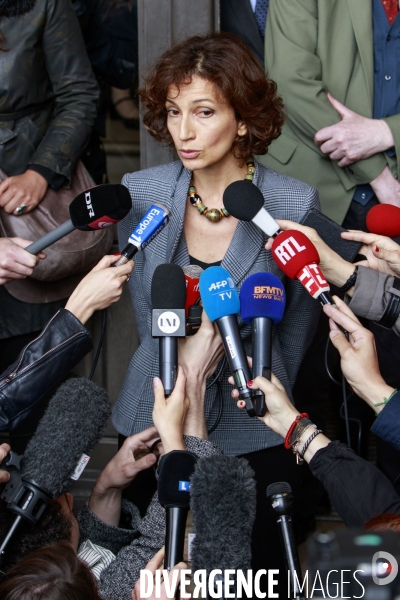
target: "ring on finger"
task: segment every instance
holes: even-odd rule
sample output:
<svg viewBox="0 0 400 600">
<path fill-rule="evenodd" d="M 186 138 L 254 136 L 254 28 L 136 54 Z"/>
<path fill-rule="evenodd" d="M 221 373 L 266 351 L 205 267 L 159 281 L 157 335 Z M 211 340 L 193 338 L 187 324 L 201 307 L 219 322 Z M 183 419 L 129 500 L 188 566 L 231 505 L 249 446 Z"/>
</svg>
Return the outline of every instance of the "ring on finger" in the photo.
<svg viewBox="0 0 400 600">
<path fill-rule="evenodd" d="M 27 206 L 23 204 L 21 204 L 16 208 L 14 212 L 16 216 L 18 216 L 20 215 L 26 210 Z"/>
</svg>

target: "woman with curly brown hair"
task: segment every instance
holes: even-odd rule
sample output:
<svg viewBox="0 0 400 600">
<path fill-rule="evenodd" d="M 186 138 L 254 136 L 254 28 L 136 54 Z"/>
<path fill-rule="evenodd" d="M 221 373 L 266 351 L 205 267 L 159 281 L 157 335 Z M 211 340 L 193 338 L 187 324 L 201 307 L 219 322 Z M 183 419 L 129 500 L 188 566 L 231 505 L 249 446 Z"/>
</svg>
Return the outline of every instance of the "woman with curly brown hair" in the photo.
<svg viewBox="0 0 400 600">
<path fill-rule="evenodd" d="M 150 285 L 155 268 L 162 263 L 172 262 L 182 266 L 196 264 L 202 267 L 219 264 L 228 270 L 239 288 L 250 274 L 268 270 L 284 281 L 269 252 L 264 251 L 265 236 L 253 223 L 238 221 L 223 209 L 223 192 L 230 183 L 247 178 L 263 192 L 266 209 L 276 218 L 289 218 L 298 222 L 308 209 L 319 206 L 317 192 L 314 188 L 262 166 L 254 159 L 254 155 L 265 153 L 270 143 L 279 136 L 284 118 L 283 104 L 277 93 L 276 84 L 267 77 L 259 63 L 239 38 L 223 32 L 189 38 L 165 52 L 154 66 L 139 93 L 145 110 L 144 125 L 156 140 L 175 148 L 179 161 L 126 175 L 122 182 L 130 191 L 133 203 L 131 214 L 119 225 L 120 244 L 124 246 L 132 229 L 152 202 L 159 201 L 171 210 L 172 216 L 170 223 L 151 245 L 138 255 L 130 286 L 141 343 L 131 362 L 121 393 L 113 412 L 113 423 L 120 433 L 127 436 L 150 425 L 153 402 L 152 379 L 158 375 L 158 340 L 151 338 L 151 310 Z M 293 461 L 283 450 L 281 437 L 239 411 L 231 398 L 226 368 L 219 378 L 223 399 L 222 417 L 210 438 L 228 454 L 245 455 L 255 471 L 259 486 L 259 506 L 255 529 L 260 539 L 253 547 L 254 568 L 276 565 L 279 552 L 274 547 L 275 535 L 271 538 L 271 525 L 276 531 L 276 524 L 267 524 L 269 511 L 266 505 L 265 492 L 268 483 L 288 479 L 294 488 L 297 475 Z M 311 340 L 319 309 L 318 304 L 306 293 L 299 282 L 285 281 L 288 309 L 273 335 L 273 368 L 290 395 L 305 349 Z M 211 356 L 220 356 L 220 339 L 216 333 L 209 341 L 209 352 L 198 356 L 198 371 L 186 372 L 188 396 L 198 412 L 198 423 L 205 410 L 208 429 L 215 423 L 218 413 L 217 384 L 205 391 L 205 378 L 215 371 L 215 362 L 210 366 Z M 188 356 L 196 353 L 196 338 L 204 334 L 201 327 L 196 335 L 183 341 L 179 349 L 179 361 L 184 368 Z M 241 332 L 248 354 L 251 347 L 251 328 L 241 323 Z"/>
</svg>

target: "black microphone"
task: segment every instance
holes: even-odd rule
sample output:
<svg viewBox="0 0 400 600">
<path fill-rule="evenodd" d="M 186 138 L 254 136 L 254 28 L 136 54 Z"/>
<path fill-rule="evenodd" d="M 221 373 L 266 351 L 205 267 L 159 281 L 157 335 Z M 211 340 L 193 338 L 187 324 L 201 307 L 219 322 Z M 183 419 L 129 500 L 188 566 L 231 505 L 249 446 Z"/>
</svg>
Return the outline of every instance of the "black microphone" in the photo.
<svg viewBox="0 0 400 600">
<path fill-rule="evenodd" d="M 302 579 L 300 563 L 293 529 L 292 516 L 294 505 L 294 497 L 290 485 L 286 482 L 278 482 L 268 486 L 267 491 L 267 496 L 271 503 L 272 511 L 277 517 L 283 551 L 287 568 L 290 573 L 290 588 L 291 592 L 290 599 L 305 600 L 299 587 L 299 583 Z"/>
<path fill-rule="evenodd" d="M 158 496 L 160 504 L 166 509 L 166 529 L 165 550 L 164 567 L 169 571 L 178 563 L 183 560 L 183 556 L 186 524 L 187 516 L 190 505 L 190 479 L 193 473 L 197 459 L 192 453 L 185 451 L 171 451 L 162 457 L 159 468 L 158 489 Z"/>
<path fill-rule="evenodd" d="M 251 221 L 270 237 L 275 237 L 281 231 L 278 224 L 263 206 L 264 204 L 264 198 L 262 193 L 257 186 L 247 180 L 242 180 L 231 183 L 225 190 L 223 196 L 223 202 L 224 206 L 229 213 L 238 220 L 247 221 Z"/>
<path fill-rule="evenodd" d="M 28 444 L 24 456 L 20 457 L 13 452 L 9 453 L 0 466 L 10 472 L 10 478 L 1 495 L 1 499 L 6 501 L 8 509 L 17 515 L 10 529 L 2 541 L 0 547 L 0 559 L 23 518 L 36 525 L 51 498 L 57 498 L 68 490 L 72 482 L 71 478 L 81 462 L 86 464 L 88 459 L 87 455 L 100 439 L 107 423 L 111 408 L 108 393 L 87 379 L 81 378 L 72 378 L 61 385 L 52 398 L 34 436 Z"/>
<path fill-rule="evenodd" d="M 186 282 L 182 268 L 176 264 L 169 263 L 159 265 L 154 272 L 151 285 L 151 299 L 153 308 L 152 315 L 152 337 L 159 337 L 159 375 L 164 387 L 165 398 L 171 394 L 175 386 L 178 364 L 178 337 L 185 337 L 186 333 L 185 303 L 186 299 Z"/>
<path fill-rule="evenodd" d="M 119 222 L 126 216 L 132 207 L 132 202 L 130 194 L 127 188 L 120 184 L 102 184 L 80 193 L 71 203 L 69 207 L 70 219 L 45 235 L 25 248 L 30 254 L 36 254 L 59 240 L 76 229 L 87 231 L 103 229 Z"/>
<path fill-rule="evenodd" d="M 190 507 L 193 519 L 196 536 L 192 543 L 192 571 L 207 570 L 207 577 L 213 569 L 218 569 L 224 571 L 230 569 L 237 571 L 251 569 L 251 539 L 256 507 L 256 487 L 253 471 L 245 459 L 232 456 L 216 455 L 198 460 L 192 479 L 190 491 L 191 497 Z M 222 589 L 222 582 L 216 578 L 216 585 Z M 218 597 L 224 598 L 225 594 L 219 592 Z"/>
<path fill-rule="evenodd" d="M 244 323 L 252 326 L 252 369 L 253 379 L 259 375 L 271 380 L 272 366 L 272 332 L 273 326 L 279 324 L 283 317 L 286 303 L 285 290 L 280 280 L 273 273 L 261 272 L 252 275 L 245 280 L 240 290 L 241 317 Z M 253 400 L 257 416 L 264 416 L 267 410 L 264 393 L 259 390 L 253 390 Z"/>
<path fill-rule="evenodd" d="M 210 321 L 216 323 L 221 336 L 229 366 L 239 393 L 239 398 L 245 401 L 245 406 L 248 416 L 253 417 L 258 416 L 252 401 L 252 392 L 247 384 L 252 378 L 246 355 L 240 334 L 237 316 L 240 310 L 239 296 L 234 281 L 228 272 L 223 267 L 208 267 L 200 276 L 200 293 L 203 307 Z"/>
</svg>

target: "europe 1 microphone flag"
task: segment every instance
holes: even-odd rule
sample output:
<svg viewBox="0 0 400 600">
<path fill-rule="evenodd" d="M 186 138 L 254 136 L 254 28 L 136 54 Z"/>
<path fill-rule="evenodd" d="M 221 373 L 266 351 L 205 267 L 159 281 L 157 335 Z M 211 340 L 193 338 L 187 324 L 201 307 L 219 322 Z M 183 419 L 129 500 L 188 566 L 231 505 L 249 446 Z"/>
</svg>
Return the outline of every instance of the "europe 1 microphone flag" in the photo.
<svg viewBox="0 0 400 600">
<path fill-rule="evenodd" d="M 314 245 L 304 233 L 294 230 L 290 230 L 282 232 L 274 239 L 271 251 L 273 259 L 286 276 L 292 279 L 298 279 L 312 297 L 319 300 L 322 305 L 327 304 L 333 305 L 334 304 L 330 291 L 330 287 L 318 265 L 320 261 L 318 252 Z"/>
<path fill-rule="evenodd" d="M 133 231 L 128 240 L 128 243 L 121 253 L 121 257 L 112 265 L 116 267 L 124 264 L 134 257 L 136 253 L 144 249 L 164 228 L 169 222 L 171 214 L 169 210 L 161 204 L 157 205 L 153 204 L 148 210 L 142 218 L 140 222 Z"/>
</svg>

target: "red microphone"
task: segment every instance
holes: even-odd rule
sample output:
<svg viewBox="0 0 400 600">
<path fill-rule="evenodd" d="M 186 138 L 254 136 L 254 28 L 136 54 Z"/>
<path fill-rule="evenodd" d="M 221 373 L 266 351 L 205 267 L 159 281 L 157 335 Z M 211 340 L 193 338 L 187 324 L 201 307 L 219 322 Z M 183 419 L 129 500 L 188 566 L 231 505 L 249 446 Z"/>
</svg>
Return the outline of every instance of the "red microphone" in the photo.
<svg viewBox="0 0 400 600">
<path fill-rule="evenodd" d="M 201 324 L 202 306 L 199 304 L 200 300 L 199 279 L 203 269 L 197 265 L 188 265 L 183 267 L 186 283 L 186 300 L 185 304 L 186 318 L 186 336 L 194 335 L 199 329 Z"/>
<path fill-rule="evenodd" d="M 274 240 L 272 247 L 272 255 L 275 262 L 287 277 L 291 279 L 298 279 L 313 298 L 318 299 L 322 305 L 327 304 L 333 305 L 334 303 L 330 293 L 330 287 L 318 265 L 320 261 L 318 252 L 314 245 L 304 233 L 292 230 L 281 232 Z"/>
<path fill-rule="evenodd" d="M 378 204 L 369 211 L 366 217 L 366 224 L 369 232 L 393 238 L 400 236 L 400 208 L 390 204 Z"/>
</svg>

